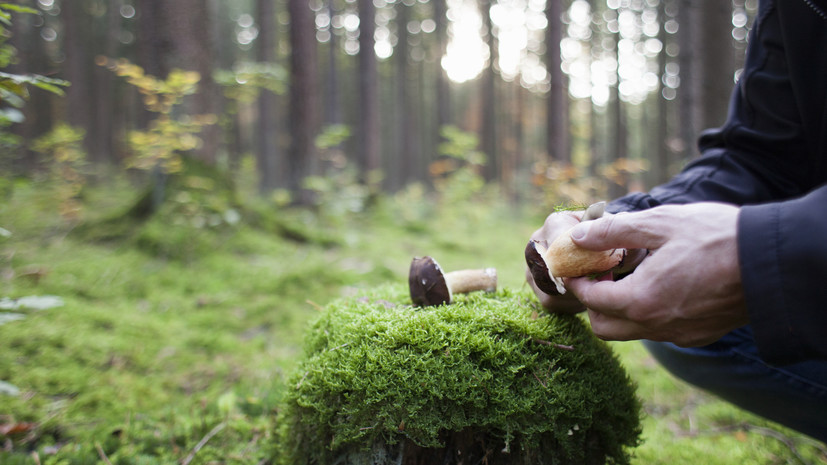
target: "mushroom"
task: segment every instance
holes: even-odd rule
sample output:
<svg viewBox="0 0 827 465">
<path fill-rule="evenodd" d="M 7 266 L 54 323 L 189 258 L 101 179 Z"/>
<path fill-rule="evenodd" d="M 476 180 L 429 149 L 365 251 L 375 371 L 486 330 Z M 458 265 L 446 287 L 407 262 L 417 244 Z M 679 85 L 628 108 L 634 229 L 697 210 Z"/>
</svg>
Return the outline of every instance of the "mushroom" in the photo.
<svg viewBox="0 0 827 465">
<path fill-rule="evenodd" d="M 626 249 L 614 249 L 603 251 L 594 251 L 585 249 L 575 244 L 571 238 L 569 230 L 556 238 L 550 245 L 545 241 L 530 240 L 525 249 L 526 261 L 535 283 L 540 290 L 550 295 L 564 294 L 566 290 L 562 282 L 562 277 L 578 277 L 603 273 L 621 265 L 626 255 Z M 604 214 L 605 202 L 600 202 L 590 206 L 584 214 L 581 221 L 586 221 L 599 218 Z"/>
<path fill-rule="evenodd" d="M 454 293 L 465 293 L 482 290 L 488 292 L 496 291 L 497 281 L 496 269 L 492 268 L 465 270 L 461 270 L 444 273 L 439 264 L 430 256 L 414 258 L 410 266 L 409 279 L 410 295 L 414 304 L 418 306 L 428 306 L 452 303 L 452 297 Z"/>
</svg>

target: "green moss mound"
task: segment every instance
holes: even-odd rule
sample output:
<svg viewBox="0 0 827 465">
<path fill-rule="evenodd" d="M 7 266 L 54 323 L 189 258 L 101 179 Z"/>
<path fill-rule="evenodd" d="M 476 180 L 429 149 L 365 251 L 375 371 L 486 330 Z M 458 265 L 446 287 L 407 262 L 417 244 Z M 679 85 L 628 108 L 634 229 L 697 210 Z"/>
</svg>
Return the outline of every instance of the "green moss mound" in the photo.
<svg viewBox="0 0 827 465">
<path fill-rule="evenodd" d="M 284 463 L 333 464 L 389 464 L 464 463 L 553 464 L 628 463 L 628 451 L 639 442 L 640 405 L 628 376 L 606 344 L 596 339 L 579 317 L 544 314 L 530 294 L 505 290 L 492 294 L 475 293 L 457 297 L 453 305 L 425 308 L 411 307 L 405 287 L 397 286 L 378 289 L 364 296 L 340 300 L 328 306 L 310 328 L 305 341 L 306 355 L 291 377 L 279 417 L 280 460 Z"/>
</svg>

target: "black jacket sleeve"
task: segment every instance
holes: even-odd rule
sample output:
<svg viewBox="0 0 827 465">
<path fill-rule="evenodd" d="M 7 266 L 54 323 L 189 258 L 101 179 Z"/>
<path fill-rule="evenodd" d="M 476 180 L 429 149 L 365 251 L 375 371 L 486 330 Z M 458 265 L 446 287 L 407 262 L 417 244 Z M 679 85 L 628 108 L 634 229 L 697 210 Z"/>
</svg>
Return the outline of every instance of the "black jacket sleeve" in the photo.
<svg viewBox="0 0 827 465">
<path fill-rule="evenodd" d="M 760 352 L 769 363 L 783 364 L 810 359 L 827 359 L 827 175 L 827 53 L 827 11 L 824 0 L 762 0 L 751 34 L 744 70 L 732 96 L 728 118 L 724 126 L 701 134 L 699 145 L 702 155 L 668 183 L 645 193 L 632 194 L 609 203 L 609 211 L 635 211 L 667 203 L 718 201 L 742 206 L 738 224 L 738 251 L 743 284 L 750 318 Z"/>
</svg>

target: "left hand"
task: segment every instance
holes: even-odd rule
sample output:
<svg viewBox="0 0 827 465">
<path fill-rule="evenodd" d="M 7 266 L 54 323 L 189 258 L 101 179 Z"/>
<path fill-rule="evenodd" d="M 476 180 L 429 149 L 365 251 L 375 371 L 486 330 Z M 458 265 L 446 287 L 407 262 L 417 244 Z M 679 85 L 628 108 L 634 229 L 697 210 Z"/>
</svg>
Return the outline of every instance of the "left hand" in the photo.
<svg viewBox="0 0 827 465">
<path fill-rule="evenodd" d="M 566 287 L 587 307 L 593 330 L 598 337 L 609 340 L 647 339 L 673 342 L 681 346 L 698 346 L 714 342 L 730 331 L 747 323 L 748 319 L 741 283 L 736 240 L 738 207 L 715 203 L 663 206 L 639 212 L 615 215 L 579 224 L 572 235 L 576 244 L 587 249 L 604 250 L 615 248 L 648 249 L 649 254 L 632 273 L 619 281 L 578 278 L 566 278 Z"/>
</svg>

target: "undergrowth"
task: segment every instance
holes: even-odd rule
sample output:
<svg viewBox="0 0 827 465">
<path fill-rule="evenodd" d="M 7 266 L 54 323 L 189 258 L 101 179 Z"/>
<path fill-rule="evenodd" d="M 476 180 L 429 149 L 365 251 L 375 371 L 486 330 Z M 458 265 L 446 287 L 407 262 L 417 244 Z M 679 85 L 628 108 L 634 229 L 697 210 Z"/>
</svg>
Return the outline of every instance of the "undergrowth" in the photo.
<svg viewBox="0 0 827 465">
<path fill-rule="evenodd" d="M 501 288 L 525 292 L 523 251 L 526 239 L 548 213 L 534 204 L 525 217 L 523 207 L 496 202 L 497 190 L 488 186 L 457 203 L 446 202 L 420 185 L 347 211 L 291 208 L 270 200 L 255 199 L 238 186 L 231 192 L 204 188 L 208 173 L 191 173 L 190 186 L 168 195 L 177 204 L 163 207 L 158 215 L 127 221 L 124 215 L 136 202 L 138 188 L 122 180 L 86 184 L 78 195 L 78 216 L 61 217 L 61 199 L 43 182 L 5 180 L 0 215 L 0 299 L 57 295 L 64 305 L 42 310 L 27 308 L 0 311 L 0 464 L 267 464 L 279 459 L 274 448 L 285 394 L 299 382 L 288 378 L 301 354 L 302 335 L 331 301 L 370 295 L 377 289 L 406 282 L 411 257 L 432 254 L 447 271 L 478 267 L 497 267 Z M 637 385 L 644 409 L 642 444 L 633 451 L 632 464 L 827 463 L 824 447 L 788 430 L 745 413 L 673 379 L 636 343 L 611 344 Z M 382 425 L 400 428 L 389 416 Z M 531 375 L 535 390 L 542 385 Z"/>
</svg>

